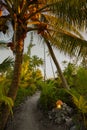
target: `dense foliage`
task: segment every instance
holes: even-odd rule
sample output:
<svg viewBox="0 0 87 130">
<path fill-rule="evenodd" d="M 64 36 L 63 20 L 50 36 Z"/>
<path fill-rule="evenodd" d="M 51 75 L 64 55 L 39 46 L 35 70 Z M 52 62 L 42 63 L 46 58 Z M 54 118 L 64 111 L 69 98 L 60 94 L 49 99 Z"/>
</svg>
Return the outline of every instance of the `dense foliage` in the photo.
<svg viewBox="0 0 87 130">
<path fill-rule="evenodd" d="M 38 67 L 41 65 L 39 64 L 43 64 L 42 58 L 41 60 L 39 57 L 35 56 L 30 57 L 27 53 L 25 54 L 24 55 L 24 61 L 22 65 L 21 79 L 20 81 L 18 93 L 16 100 L 15 106 L 16 105 L 17 105 L 23 101 L 26 96 L 29 96 L 33 94 L 37 90 L 39 85 L 43 78 L 41 71 Z M 13 65 L 14 63 L 12 58 L 8 58 L 4 60 L 0 65 L 0 105 L 2 101 L 3 102 L 4 102 L 9 105 L 10 110 L 12 111 L 13 103 L 11 98 L 7 97 L 7 92 L 8 94 L 10 84 L 12 79 L 11 78 L 13 74 Z M 34 62 L 33 64 L 33 57 L 36 57 L 36 63 Z"/>
<path fill-rule="evenodd" d="M 54 80 L 50 79 L 52 80 L 49 82 L 47 80 L 42 89 L 40 100 L 41 109 L 47 112 L 51 110 L 56 107 L 56 101 L 60 100 L 65 103 L 69 106 L 73 108 L 74 110 L 75 121 L 81 121 L 83 122 L 84 120 L 84 124 L 87 126 L 87 96 L 87 69 L 82 66 L 83 65 L 77 66 L 76 65 L 72 63 L 68 63 L 67 66 L 64 71 L 64 74 L 67 80 L 70 87 L 70 88 L 71 89 L 67 90 L 61 87 L 61 83 L 58 76 L 58 79 Z M 82 120 L 81 118 L 82 116 Z"/>
</svg>

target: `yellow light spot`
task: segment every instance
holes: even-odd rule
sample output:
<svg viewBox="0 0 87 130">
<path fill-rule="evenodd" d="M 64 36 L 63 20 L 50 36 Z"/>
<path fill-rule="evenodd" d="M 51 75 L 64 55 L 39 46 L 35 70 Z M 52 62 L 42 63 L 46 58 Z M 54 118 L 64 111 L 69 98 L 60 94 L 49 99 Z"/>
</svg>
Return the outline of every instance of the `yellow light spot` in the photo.
<svg viewBox="0 0 87 130">
<path fill-rule="evenodd" d="M 64 103 L 60 100 L 59 99 L 56 103 L 57 108 L 60 109 L 61 109 L 61 108 L 63 104 Z"/>
<path fill-rule="evenodd" d="M 60 109 L 61 109 L 61 105 L 57 105 L 57 108 Z"/>
<path fill-rule="evenodd" d="M 0 17 L 1 17 L 3 13 L 1 9 L 0 10 Z"/>
</svg>

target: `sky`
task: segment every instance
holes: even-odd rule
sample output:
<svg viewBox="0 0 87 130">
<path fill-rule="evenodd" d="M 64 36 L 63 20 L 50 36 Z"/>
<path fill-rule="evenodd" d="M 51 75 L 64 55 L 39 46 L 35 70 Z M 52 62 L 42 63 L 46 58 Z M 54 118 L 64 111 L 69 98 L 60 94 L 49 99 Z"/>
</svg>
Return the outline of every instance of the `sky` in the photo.
<svg viewBox="0 0 87 130">
<path fill-rule="evenodd" d="M 52 58 L 51 60 L 49 55 L 48 57 L 48 50 L 46 46 L 45 47 L 45 53 L 46 51 L 45 59 L 46 63 L 45 61 L 45 65 L 46 77 L 48 78 L 52 78 L 53 76 L 52 67 L 53 65 L 53 69 L 56 77 L 56 68 L 52 60 Z M 36 55 L 44 60 L 44 47 L 42 43 L 41 45 L 41 41 L 38 40 L 37 35 L 34 37 L 33 45 L 34 44 L 36 45 L 32 48 L 31 53 L 31 55 Z M 59 63 L 62 70 L 63 70 L 65 66 L 64 65 L 62 62 L 64 61 L 71 62 L 75 59 L 73 58 L 71 58 L 67 55 L 65 55 L 56 49 L 53 49 L 55 53 L 57 59 Z M 9 56 L 12 57 L 14 57 L 13 53 L 10 49 L 6 50 L 1 50 L 0 48 L 0 63 L 6 58 Z M 12 32 L 12 28 L 10 26 L 10 31 L 8 30 L 10 33 L 11 31 L 11 34 L 5 35 L 5 38 L 4 35 L 0 33 L 0 42 L 3 38 L 4 42 L 7 38 L 7 41 L 10 41 L 11 36 L 13 35 Z M 28 32 L 26 39 L 25 38 L 24 52 L 28 51 L 27 50 L 28 44 L 29 46 L 30 41 L 29 38 L 30 40 L 30 35 Z M 82 33 L 82 34 L 87 41 L 87 35 L 86 33 Z M 40 69 L 42 70 L 43 76 L 44 74 L 44 66 L 41 66 Z"/>
<path fill-rule="evenodd" d="M 52 67 L 53 65 L 53 69 L 55 73 L 56 72 L 56 68 L 52 60 L 52 58 L 51 60 L 49 55 L 48 57 L 48 50 L 46 46 L 45 47 L 45 53 L 46 51 L 45 60 L 45 68 L 44 65 L 40 67 L 41 70 L 44 76 L 44 69 L 47 69 L 45 70 L 46 72 L 46 77 L 48 78 L 52 78 L 53 76 Z M 31 53 L 31 55 L 36 55 L 44 60 L 44 48 L 43 44 L 40 44 L 40 42 L 37 37 L 38 36 L 36 36 L 33 42 L 33 44 L 37 44 L 32 48 Z M 70 58 L 69 57 L 64 55 L 65 54 L 60 53 L 59 51 L 54 49 L 55 50 L 55 54 L 57 58 L 57 60 L 58 60 L 60 65 L 62 68 L 63 69 L 64 68 L 62 62 L 63 60 L 70 61 Z M 0 63 L 6 58 L 9 56 L 12 57 L 14 57 L 13 53 L 8 47 L 7 51 L 6 49 L 0 50 Z M 28 46 L 30 41 L 29 39 L 30 37 L 28 33 L 26 40 L 25 38 L 24 52 L 26 53 L 27 49 Z"/>
<path fill-rule="evenodd" d="M 51 64 L 53 65 L 54 72 L 56 72 L 56 68 L 51 58 L 51 62 L 50 64 L 50 56 L 48 56 L 48 52 L 47 51 L 48 51 L 46 47 L 46 56 L 45 55 L 46 58 L 45 59 L 46 73 L 47 78 L 49 78 L 53 77 L 52 68 Z M 44 47 L 40 45 L 37 44 L 37 45 L 33 47 L 31 51 L 31 55 L 36 55 L 44 60 Z M 57 58 L 58 62 L 59 60 L 60 65 L 62 68 L 63 69 L 64 68 L 62 62 L 64 60 L 68 61 L 69 63 L 70 59 L 68 56 L 64 56 L 63 54 L 56 50 L 55 49 L 55 54 Z M 9 49 L 7 50 L 0 50 L 0 63 L 6 58 L 9 56 L 14 57 L 13 54 L 13 52 Z M 41 66 L 40 69 L 41 69 L 43 74 L 44 74 L 44 66 Z M 25 49 L 26 48 L 27 51 L 27 46 L 29 45 L 26 45 Z"/>
</svg>

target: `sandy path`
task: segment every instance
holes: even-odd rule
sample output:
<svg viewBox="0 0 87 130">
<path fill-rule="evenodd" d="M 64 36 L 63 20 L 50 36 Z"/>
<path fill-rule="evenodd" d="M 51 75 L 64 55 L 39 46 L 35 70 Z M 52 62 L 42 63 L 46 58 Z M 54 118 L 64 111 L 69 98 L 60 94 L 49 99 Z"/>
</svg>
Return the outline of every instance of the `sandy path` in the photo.
<svg viewBox="0 0 87 130">
<path fill-rule="evenodd" d="M 58 126 L 57 128 L 52 125 L 51 125 L 49 122 L 47 126 L 47 123 L 43 121 L 43 118 L 41 112 L 38 110 L 37 103 L 40 96 L 40 93 L 38 92 L 31 97 L 26 100 L 25 103 L 24 103 L 18 108 L 19 109 L 15 111 L 14 116 L 12 119 L 11 123 L 10 121 L 9 124 L 7 126 L 6 130 L 59 130 L 63 130 L 60 128 L 58 129 Z"/>
</svg>

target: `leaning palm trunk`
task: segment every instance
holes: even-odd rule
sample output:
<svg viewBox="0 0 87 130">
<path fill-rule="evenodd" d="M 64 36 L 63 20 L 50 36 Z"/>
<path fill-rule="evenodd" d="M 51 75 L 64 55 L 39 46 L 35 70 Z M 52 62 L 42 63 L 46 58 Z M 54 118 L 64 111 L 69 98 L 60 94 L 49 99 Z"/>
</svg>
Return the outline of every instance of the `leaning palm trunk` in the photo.
<svg viewBox="0 0 87 130">
<path fill-rule="evenodd" d="M 49 50 L 51 56 L 55 64 L 60 77 L 61 78 L 63 87 L 69 89 L 69 87 L 65 78 L 62 72 L 59 64 L 56 58 L 52 48 L 49 41 L 45 39 L 45 41 Z"/>
<path fill-rule="evenodd" d="M 53 67 L 52 61 L 51 60 L 51 56 L 50 58 L 50 62 L 53 74 L 54 80 L 55 78 L 55 73 Z"/>
<path fill-rule="evenodd" d="M 9 97 L 13 99 L 14 102 L 17 94 L 20 78 L 20 75 L 22 63 L 22 59 L 23 51 L 20 47 L 20 43 L 19 42 L 16 48 L 16 53 L 15 60 L 14 71 L 13 78 L 10 89 L 9 88 L 8 97 Z M 7 122 L 7 120 L 9 116 L 10 112 L 8 106 L 4 104 L 4 108 L 3 106 L 4 110 L 3 108 L 1 118 L 0 126 L 0 130 L 4 130 L 5 126 Z M 20 41 L 23 45 L 23 39 L 22 39 Z"/>
</svg>

